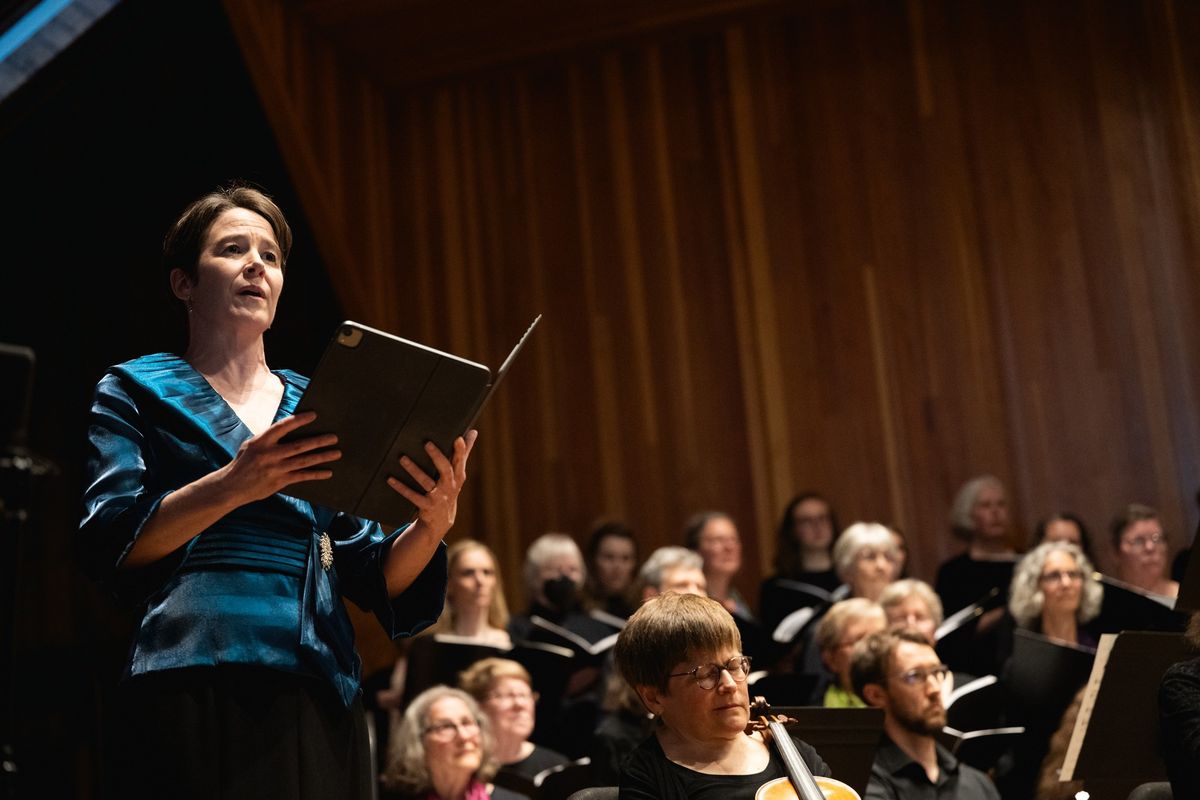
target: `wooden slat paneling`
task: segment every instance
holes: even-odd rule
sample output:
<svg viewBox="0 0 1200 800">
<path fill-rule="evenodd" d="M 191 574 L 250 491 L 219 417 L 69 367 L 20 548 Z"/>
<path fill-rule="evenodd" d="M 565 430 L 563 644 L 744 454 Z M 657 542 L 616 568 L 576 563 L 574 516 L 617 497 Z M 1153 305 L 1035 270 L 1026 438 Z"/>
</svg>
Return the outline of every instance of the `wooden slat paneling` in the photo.
<svg viewBox="0 0 1200 800">
<path fill-rule="evenodd" d="M 487 415 L 458 532 L 487 537 L 501 554 L 516 604 L 524 543 L 551 528 L 582 535 L 597 516 L 621 514 L 639 531 L 645 549 L 678 541 L 683 518 L 698 508 L 725 508 L 740 522 L 747 544 L 747 593 L 771 563 L 771 529 L 784 502 L 799 488 L 821 488 L 835 501 L 844 522 L 868 517 L 896 522 L 912 539 L 912 571 L 926 577 L 957 547 L 946 534 L 946 508 L 961 481 L 986 470 L 1008 482 L 1020 540 L 1038 516 L 1063 508 L 1077 511 L 1101 534 L 1113 509 L 1134 499 L 1162 506 L 1168 527 L 1185 539 L 1196 519 L 1190 500 L 1200 480 L 1198 277 L 1200 170 L 1196 100 L 1200 95 L 1200 8 L 1181 2 L 835 2 L 736 16 L 716 30 L 663 31 L 423 85 L 369 72 L 293 4 L 257 0 L 228 4 L 348 314 L 495 365 L 535 312 L 545 313 L 542 328 Z"/>
</svg>

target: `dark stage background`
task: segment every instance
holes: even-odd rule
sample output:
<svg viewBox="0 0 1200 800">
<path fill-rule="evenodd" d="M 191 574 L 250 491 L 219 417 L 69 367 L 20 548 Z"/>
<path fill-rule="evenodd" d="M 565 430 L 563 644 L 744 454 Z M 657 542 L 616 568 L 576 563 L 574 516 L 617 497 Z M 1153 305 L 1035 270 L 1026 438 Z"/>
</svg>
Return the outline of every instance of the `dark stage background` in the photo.
<svg viewBox="0 0 1200 800">
<path fill-rule="evenodd" d="M 5 245 L 0 260 L 0 341 L 34 348 L 37 360 L 30 439 L 33 450 L 58 465 L 57 474 L 40 482 L 20 544 L 6 537 L 0 558 L 20 560 L 15 630 L 16 736 L 20 796 L 30 798 L 91 797 L 98 777 L 99 691 L 110 685 L 125 654 L 126 615 L 76 568 L 72 541 L 78 518 L 85 427 L 91 389 L 107 366 L 144 353 L 181 347 L 184 319 L 159 266 L 160 242 L 168 224 L 190 199 L 233 178 L 252 180 L 274 194 L 294 225 L 295 242 L 277 322 L 268 336 L 268 355 L 274 365 L 309 371 L 340 317 L 326 274 L 222 9 L 216 3 L 128 1 L 120 5 L 0 109 L 0 173 L 5 199 L 0 224 Z"/>
</svg>

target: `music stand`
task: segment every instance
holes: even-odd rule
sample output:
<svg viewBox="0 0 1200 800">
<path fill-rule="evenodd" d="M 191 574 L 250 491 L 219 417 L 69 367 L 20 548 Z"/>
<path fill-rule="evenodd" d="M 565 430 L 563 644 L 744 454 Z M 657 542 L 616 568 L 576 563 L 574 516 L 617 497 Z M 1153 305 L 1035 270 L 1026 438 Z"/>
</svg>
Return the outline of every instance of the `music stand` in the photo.
<svg viewBox="0 0 1200 800">
<path fill-rule="evenodd" d="M 1186 627 L 1186 616 L 1178 611 L 1179 604 L 1169 598 L 1158 598 L 1144 591 L 1109 576 L 1101 575 L 1100 579 L 1104 588 L 1104 598 L 1100 614 L 1090 625 L 1092 629 L 1100 633 L 1119 633 L 1123 631 L 1149 631 L 1180 632 Z M 1188 587 L 1184 583 L 1181 587 L 1181 594 Z"/>
<path fill-rule="evenodd" d="M 883 730 L 884 711 L 878 708 L 830 708 L 810 706 L 798 707 L 772 707 L 772 713 L 796 719 L 795 731 L 802 740 L 813 746 L 832 771 L 832 776 L 855 789 L 861 795 L 865 795 L 871 769 Z"/>
<path fill-rule="evenodd" d="M 1003 686 L 995 676 L 983 676 L 954 689 L 946 706 L 947 725 L 959 731 L 966 732 L 996 728 L 1000 726 L 1006 706 L 1006 698 Z"/>
<path fill-rule="evenodd" d="M 1166 780 L 1165 767 L 1157 749 L 1158 715 L 1157 697 L 1160 678 L 1169 666 L 1191 656 L 1181 634 L 1134 631 L 1103 635 L 1083 698 L 1061 772 L 1063 781 L 1082 779 L 1093 796 L 1125 797 L 1132 788 L 1144 782 Z"/>
</svg>

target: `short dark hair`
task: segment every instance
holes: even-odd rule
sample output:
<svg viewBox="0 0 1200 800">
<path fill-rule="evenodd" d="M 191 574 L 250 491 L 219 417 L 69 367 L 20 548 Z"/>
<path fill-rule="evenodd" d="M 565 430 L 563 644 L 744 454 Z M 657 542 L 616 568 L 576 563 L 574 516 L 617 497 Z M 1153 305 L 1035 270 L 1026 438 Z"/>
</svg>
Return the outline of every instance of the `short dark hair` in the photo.
<svg viewBox="0 0 1200 800">
<path fill-rule="evenodd" d="M 199 257 L 208 232 L 215 220 L 226 211 L 236 208 L 244 208 L 260 215 L 270 224 L 280 250 L 280 267 L 285 267 L 292 244 L 291 229 L 278 205 L 264 192 L 243 182 L 237 182 L 208 193 L 188 205 L 166 234 L 163 247 L 163 265 L 167 273 L 179 268 L 192 280 L 196 280 Z"/>
<path fill-rule="evenodd" d="M 865 686 L 869 684 L 884 685 L 896 650 L 901 643 L 908 642 L 932 648 L 928 641 L 917 632 L 908 630 L 878 632 L 865 637 L 854 645 L 851 656 L 850 676 L 854 691 L 861 698 Z"/>
<path fill-rule="evenodd" d="M 638 542 L 632 530 L 624 522 L 617 520 L 606 520 L 597 523 L 592 530 L 586 548 L 586 559 L 589 571 L 594 567 L 595 561 L 601 545 L 606 538 L 621 538 L 629 541 L 634 545 L 635 560 L 639 550 Z"/>
<path fill-rule="evenodd" d="M 1133 523 L 1144 520 L 1160 520 L 1159 512 L 1154 508 L 1147 505 L 1136 503 L 1131 503 L 1115 514 L 1110 526 L 1111 541 L 1114 548 L 1119 551 L 1123 532 Z"/>
<path fill-rule="evenodd" d="M 621 675 L 633 686 L 653 686 L 667 693 L 671 669 L 686 659 L 717 651 L 724 647 L 742 648 L 740 634 L 731 615 L 718 601 L 696 595 L 669 592 L 649 599 L 633 614 L 619 636 L 614 649 L 614 658 Z"/>
<path fill-rule="evenodd" d="M 1096 561 L 1091 547 L 1090 534 L 1086 525 L 1080 517 L 1071 512 L 1061 511 L 1052 514 L 1038 521 L 1035 527 L 1033 545 L 1035 547 L 1045 541 L 1046 531 L 1051 523 L 1062 521 L 1069 522 L 1075 525 L 1080 533 L 1080 548 L 1089 559 Z"/>
<path fill-rule="evenodd" d="M 703 511 L 692 515 L 685 524 L 684 531 L 684 546 L 693 550 L 699 550 L 701 533 L 710 521 L 717 519 L 732 519 L 729 514 L 719 511 Z"/>
</svg>

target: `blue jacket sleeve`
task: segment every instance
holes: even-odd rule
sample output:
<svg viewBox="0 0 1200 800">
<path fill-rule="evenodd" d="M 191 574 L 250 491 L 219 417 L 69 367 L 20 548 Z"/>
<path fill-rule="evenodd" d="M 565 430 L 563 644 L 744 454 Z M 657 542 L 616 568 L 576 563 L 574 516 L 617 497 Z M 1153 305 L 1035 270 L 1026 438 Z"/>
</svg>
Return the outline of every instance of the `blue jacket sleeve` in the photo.
<svg viewBox="0 0 1200 800">
<path fill-rule="evenodd" d="M 122 599 L 136 603 L 145 600 L 178 566 L 184 547 L 178 554 L 141 569 L 131 570 L 120 568 L 146 523 L 169 491 L 148 488 L 145 482 L 151 456 L 145 441 L 138 409 L 134 400 L 121 386 L 118 378 L 110 373 L 97 386 L 90 417 L 85 479 L 84 512 L 79 531 L 79 553 L 85 569 L 92 577 L 108 586 Z"/>
<path fill-rule="evenodd" d="M 340 592 L 362 609 L 374 614 L 390 637 L 395 638 L 414 635 L 433 624 L 441 614 L 444 602 L 448 571 L 446 544 L 441 542 L 428 563 L 410 586 L 395 598 L 389 597 L 383 567 L 383 563 L 394 541 L 405 529 L 398 529 L 386 536 L 378 523 L 361 520 L 343 513 L 337 513 L 331 523 L 328 530 L 334 545 L 334 556 Z"/>
</svg>

